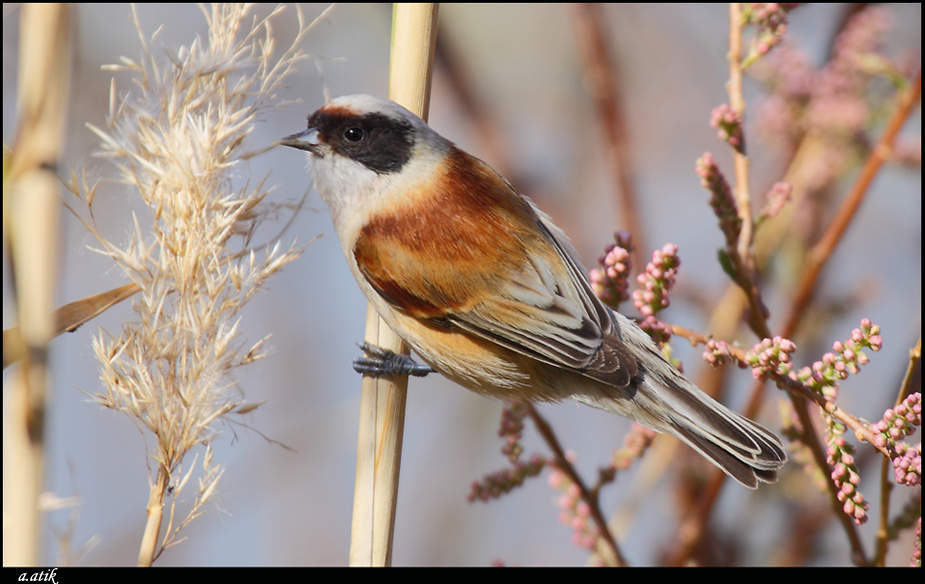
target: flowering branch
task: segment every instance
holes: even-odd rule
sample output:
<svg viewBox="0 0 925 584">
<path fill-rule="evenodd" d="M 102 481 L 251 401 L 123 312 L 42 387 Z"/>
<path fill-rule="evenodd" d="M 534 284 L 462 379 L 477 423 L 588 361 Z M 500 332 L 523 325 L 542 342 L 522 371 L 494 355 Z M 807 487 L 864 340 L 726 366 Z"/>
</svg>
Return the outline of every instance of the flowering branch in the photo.
<svg viewBox="0 0 925 584">
<path fill-rule="evenodd" d="M 590 279 L 594 293 L 606 304 L 614 310 L 618 310 L 621 303 L 629 298 L 628 289 L 629 279 L 632 269 L 632 262 L 631 255 L 635 248 L 630 234 L 626 231 L 616 231 L 614 235 L 615 243 L 607 245 L 604 255 L 598 259 L 600 267 L 590 270 Z"/>
<path fill-rule="evenodd" d="M 921 97 L 921 72 L 919 72 L 911 86 L 899 95 L 898 103 L 885 129 L 864 164 L 859 175 L 820 240 L 810 253 L 794 298 L 784 329 L 784 336 L 792 335 L 810 301 L 823 267 L 837 246 L 857 212 L 868 191 L 870 185 L 879 170 L 887 159 L 895 138 Z"/>
<path fill-rule="evenodd" d="M 613 558 L 613 563 L 618 566 L 628 565 L 615 540 L 600 509 L 597 491 L 589 491 L 569 460 L 548 423 L 539 414 L 533 406 L 528 404 L 528 412 L 535 425 L 543 438 L 554 454 L 554 465 L 563 472 L 575 486 L 581 498 L 588 506 L 588 513 L 595 524 L 609 555 Z"/>
<path fill-rule="evenodd" d="M 799 3 L 743 3 L 741 11 L 741 17 L 743 24 L 749 24 L 758 26 L 757 37 L 753 39 L 747 55 L 741 60 L 741 66 L 743 70 L 755 63 L 758 59 L 766 54 L 775 46 L 780 43 L 787 28 L 787 17 L 790 11 L 799 6 Z"/>
<path fill-rule="evenodd" d="M 867 26 L 863 23 L 878 24 L 882 19 L 874 18 L 873 11 L 868 10 L 850 21 L 844 33 L 840 34 L 837 44 L 837 54 L 821 73 L 819 82 L 805 83 L 805 76 L 794 75 L 804 80 L 803 84 L 796 87 L 822 88 L 832 86 L 835 79 L 854 79 L 848 86 L 853 89 L 866 87 L 866 79 L 859 82 L 856 75 L 852 77 L 851 72 L 857 67 L 858 59 L 848 57 L 849 53 L 858 56 L 858 51 L 851 53 L 852 47 L 860 47 L 861 52 L 873 53 L 873 44 L 882 32 L 878 26 Z M 753 284 L 754 278 L 742 278 L 742 272 L 738 271 L 737 257 L 726 250 L 722 250 L 721 257 L 724 268 L 729 272 L 736 284 L 745 291 L 750 306 L 749 323 L 753 331 L 763 338 L 771 337 L 764 319 L 756 318 L 755 301 L 759 297 L 755 294 L 750 293 L 748 286 Z M 809 300 L 820 270 L 811 265 L 809 270 L 804 277 L 795 300 L 792 315 L 785 320 L 786 324 L 780 334 L 785 337 L 792 335 Z M 899 106 L 874 152 L 879 151 L 878 156 L 882 156 L 887 149 L 881 146 L 891 144 L 887 136 L 901 125 L 918 99 L 920 92 L 920 74 L 901 98 Z M 855 419 L 836 408 L 833 403 L 825 404 L 821 395 L 791 382 L 785 382 L 792 392 L 802 393 L 806 397 L 813 400 L 822 407 L 829 408 L 829 413 L 853 429 L 860 438 L 871 441 L 871 431 Z M 818 447 L 818 440 L 809 435 L 814 431 L 804 402 L 794 399 L 794 408 L 800 419 L 806 443 L 813 450 L 813 456 L 820 468 L 827 468 L 825 454 Z M 862 563 L 866 562 L 858 535 L 851 521 L 843 522 L 856 561 Z M 681 529 L 685 534 L 703 534 L 701 527 L 708 513 L 698 511 L 697 525 L 684 524 Z M 872 174 L 866 172 L 871 166 L 867 162 L 863 171 L 851 193 L 865 192 Z M 745 415 L 752 415 L 759 404 L 763 384 L 757 383 Z M 699 535 L 690 538 L 686 537 L 682 545 L 683 550 L 678 554 L 676 559 L 683 562 L 692 549 Z M 732 109 L 736 110 L 736 103 L 733 98 L 737 84 L 731 75 L 729 90 Z M 736 42 L 734 25 L 730 25 L 733 32 L 730 42 L 730 55 Z M 832 245 L 824 256 L 823 262 L 828 258 L 834 248 L 835 239 L 828 239 Z M 807 126 L 795 123 L 782 127 L 795 129 Z M 737 252 L 742 250 L 743 237 L 739 234 Z M 832 489 L 832 500 L 837 502 L 836 496 L 839 491 Z M 802 186 L 806 189 L 822 187 L 816 184 Z M 825 248 L 820 247 L 826 239 L 825 237 L 816 248 L 821 251 Z M 720 476 L 715 484 L 717 488 L 724 477 Z M 825 118 L 822 114 L 823 110 L 819 109 L 817 118 Z M 716 494 L 705 504 L 711 506 Z M 831 92 L 839 91 L 843 85 L 838 85 Z M 851 214 L 846 214 L 849 218 L 857 208 L 856 202 Z M 740 208 L 735 215 L 742 217 L 742 212 Z M 729 242 L 728 229 L 723 229 Z M 765 249 L 761 251 L 766 257 L 769 250 Z M 737 165 L 737 184 L 739 176 Z M 815 179 L 818 174 L 810 175 Z M 847 222 L 838 221 L 846 226 Z M 839 214 L 833 224 L 839 220 Z M 698 504 L 701 509 L 706 506 Z M 855 197 L 849 196 L 849 201 Z M 826 111 L 832 110 L 829 106 Z M 731 63 L 730 68 L 735 68 Z"/>
<path fill-rule="evenodd" d="M 870 443 L 889 458 L 891 453 L 884 448 L 879 447 L 874 432 L 859 420 L 835 405 L 837 381 L 846 378 L 849 373 L 858 373 L 860 365 L 868 363 L 868 357 L 859 349 L 868 348 L 876 352 L 883 345 L 878 333 L 880 328 L 863 318 L 860 329 L 855 329 L 847 343 L 836 342 L 832 347 L 836 353 L 828 353 L 811 367 L 806 367 L 797 372 L 792 372 L 790 355 L 797 348 L 792 342 L 779 336 L 772 339 L 765 339 L 747 352 L 723 342 L 712 339 L 677 326 L 672 326 L 672 332 L 689 339 L 693 344 L 700 343 L 705 344 L 704 360 L 715 366 L 735 361 L 742 367 L 752 367 L 753 376 L 760 381 L 773 380 L 782 388 L 813 401 L 824 411 L 854 430 L 859 439 Z"/>
<path fill-rule="evenodd" d="M 707 152 L 696 161 L 696 172 L 701 178 L 701 186 L 711 194 L 710 204 L 719 220 L 720 228 L 725 238 L 726 246 L 718 252 L 720 263 L 726 273 L 745 293 L 750 306 L 749 323 L 754 331 L 761 337 L 771 336 L 767 323 L 769 313 L 761 298 L 760 291 L 754 279 L 746 268 L 746 258 L 740 254 L 739 247 L 742 241 L 742 233 L 748 219 L 744 218 L 741 210 L 741 203 L 737 202 L 732 189 L 713 158 L 712 153 Z"/>
<path fill-rule="evenodd" d="M 652 261 L 646 264 L 645 272 L 638 275 L 636 280 L 641 287 L 633 292 L 634 305 L 644 317 L 638 324 L 653 340 L 661 346 L 668 342 L 671 332 L 670 327 L 656 318 L 656 314 L 670 305 L 669 293 L 674 285 L 677 270 L 681 263 L 677 254 L 679 246 L 668 243 L 661 250 L 657 250 L 652 253 Z"/>
<path fill-rule="evenodd" d="M 470 503 L 479 500 L 484 502 L 507 493 L 522 485 L 527 478 L 537 476 L 547 464 L 548 460 L 539 454 L 532 454 L 528 462 L 521 461 L 523 447 L 520 441 L 524 427 L 523 418 L 528 414 L 526 402 L 514 402 L 506 402 L 502 414 L 498 435 L 505 440 L 505 444 L 502 448 L 502 452 L 512 464 L 511 468 L 501 470 L 485 476 L 481 481 L 473 481 L 468 499 Z"/>
<path fill-rule="evenodd" d="M 644 226 L 638 204 L 640 197 L 633 179 L 633 146 L 629 136 L 626 112 L 617 65 L 611 54 L 611 45 L 606 24 L 605 5 L 594 3 L 576 3 L 571 5 L 576 34 L 589 92 L 593 99 L 604 136 L 605 151 L 617 190 L 620 209 L 619 219 L 635 237 L 641 253 L 645 248 Z M 637 255 L 634 259 L 640 264 L 643 258 Z"/>
</svg>

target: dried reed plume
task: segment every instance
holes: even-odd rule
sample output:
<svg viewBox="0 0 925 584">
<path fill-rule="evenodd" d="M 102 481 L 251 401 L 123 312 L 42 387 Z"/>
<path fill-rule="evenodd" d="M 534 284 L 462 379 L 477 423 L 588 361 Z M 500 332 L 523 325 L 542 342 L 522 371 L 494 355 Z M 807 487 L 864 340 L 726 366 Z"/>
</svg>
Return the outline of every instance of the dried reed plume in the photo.
<svg viewBox="0 0 925 584">
<path fill-rule="evenodd" d="M 118 101 L 113 88 L 107 130 L 89 126 L 102 140 L 102 156 L 115 161 L 121 181 L 136 191 L 150 210 L 150 217 L 135 217 L 129 241 L 123 248 L 104 237 L 95 226 L 92 204 L 95 187 L 72 179 L 71 190 L 85 202 L 90 218 L 83 221 L 103 246 L 99 251 L 112 259 L 141 290 L 132 305 L 136 315 L 117 336 L 103 332 L 93 341 L 105 390 L 93 396 L 101 405 L 127 414 L 143 433 L 156 471 L 150 465 L 148 519 L 139 556 L 139 565 L 149 565 L 164 549 L 180 541 L 176 534 L 203 511 L 203 505 L 213 493 L 223 470 L 213 462 L 210 442 L 216 432 L 215 423 L 231 412 L 243 413 L 256 407 L 240 399 L 232 373 L 235 368 L 263 357 L 264 338 L 246 349 L 239 338 L 240 310 L 275 272 L 298 257 L 302 249 L 293 245 L 283 252 L 278 241 L 259 251 L 251 244 L 257 226 L 281 208 L 265 201 L 264 181 L 232 191 L 232 178 L 243 153 L 243 144 L 261 110 L 280 105 L 273 92 L 304 55 L 297 48 L 308 30 L 298 12 L 299 31 L 292 46 L 273 60 L 274 44 L 269 21 L 283 10 L 280 6 L 264 19 L 248 16 L 250 5 L 217 4 L 203 10 L 209 26 L 208 39 L 157 56 L 144 35 L 133 11 L 144 53 L 140 63 L 127 58 L 106 69 L 130 73 L 134 92 Z M 195 460 L 184 467 L 184 458 L 196 445 L 204 445 L 203 467 L 192 509 L 184 519 L 175 521 L 176 499 L 192 476 Z M 171 495 L 168 526 L 158 545 L 165 493 Z M 154 435 L 153 447 L 144 428 Z"/>
</svg>

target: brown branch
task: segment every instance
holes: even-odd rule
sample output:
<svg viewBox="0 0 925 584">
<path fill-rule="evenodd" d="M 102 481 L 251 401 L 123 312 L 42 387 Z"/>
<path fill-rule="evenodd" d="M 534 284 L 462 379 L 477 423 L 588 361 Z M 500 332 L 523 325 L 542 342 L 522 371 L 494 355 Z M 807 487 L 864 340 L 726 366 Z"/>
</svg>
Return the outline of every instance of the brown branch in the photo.
<svg viewBox="0 0 925 584">
<path fill-rule="evenodd" d="M 891 461 L 884 459 L 881 464 L 880 477 L 880 484 L 881 488 L 880 495 L 879 525 L 876 533 L 875 546 L 875 555 L 871 563 L 877 567 L 884 567 L 885 565 L 888 548 L 889 534 L 889 506 L 891 494 L 894 486 L 889 480 L 889 472 L 892 467 Z"/>
<path fill-rule="evenodd" d="M 822 269 L 834 250 L 858 209 L 873 178 L 887 159 L 896 135 L 911 113 L 921 94 L 921 72 L 911 86 L 900 96 L 897 107 L 890 119 L 884 132 L 866 161 L 858 178 L 818 244 L 810 255 L 810 260 L 792 304 L 790 313 L 781 336 L 788 338 L 792 337 L 805 310 L 812 298 L 812 294 Z M 697 510 L 690 514 L 679 530 L 682 539 L 680 548 L 673 558 L 679 563 L 683 563 L 693 550 L 703 531 L 703 526 L 710 512 L 716 493 L 708 500 L 706 491 Z M 803 426 L 804 442 L 810 449 L 817 465 L 826 475 L 829 470 L 821 445 L 812 428 L 804 402 L 793 394 L 788 393 Z M 855 563 L 866 563 L 859 536 L 855 525 L 842 511 L 832 482 L 827 480 L 833 508 L 848 537 Z M 754 416 L 761 402 L 765 383 L 758 381 L 752 391 L 748 407 L 743 413 L 748 417 Z M 859 439 L 868 439 L 857 419 L 836 408 L 832 414 L 854 430 Z M 764 338 L 771 336 L 755 331 L 754 308 L 749 323 L 755 333 Z M 726 477 L 720 473 L 716 480 L 722 482 Z M 745 290 L 751 304 L 751 295 Z"/>
<path fill-rule="evenodd" d="M 579 489 L 581 498 L 590 508 L 591 516 L 597 527 L 603 539 L 617 566 L 628 566 L 627 562 L 623 556 L 613 536 L 601 511 L 597 492 L 588 489 L 574 467 L 568 460 L 563 449 L 550 425 L 536 410 L 534 406 L 528 402 L 526 408 L 538 431 L 554 454 L 556 464 Z"/>
<path fill-rule="evenodd" d="M 899 96 L 898 104 L 883 133 L 865 162 L 857 179 L 820 240 L 810 253 L 804 273 L 791 306 L 782 335 L 786 338 L 792 337 L 811 299 L 823 267 L 834 251 L 857 212 L 876 174 L 888 158 L 896 136 L 920 98 L 921 92 L 921 71 L 913 84 Z M 854 562 L 859 565 L 867 563 L 854 523 L 843 513 L 837 497 L 838 490 L 832 481 L 826 481 L 834 512 L 844 527 L 852 548 Z M 826 474 L 830 469 L 821 450 L 817 454 L 815 444 L 819 443 L 811 426 L 804 422 L 803 418 L 809 419 L 804 402 L 791 393 L 789 397 L 803 424 L 803 442 L 811 446 L 817 466 Z M 858 422 L 854 416 L 839 415 L 842 411 L 836 408 L 829 412 L 854 430 L 857 437 L 874 444 L 870 431 L 859 422 L 857 427 L 848 423 L 848 419 Z M 763 383 L 761 388 L 756 387 L 753 394 L 760 394 L 763 390 Z M 877 448 L 890 460 L 890 454 L 881 448 Z"/>
<path fill-rule="evenodd" d="M 572 4 L 573 22 L 580 55 L 584 68 L 588 89 L 593 99 L 604 133 L 607 157 L 613 180 L 617 188 L 621 217 L 617 224 L 623 224 L 632 235 L 636 246 L 632 256 L 635 266 L 645 266 L 648 247 L 645 242 L 644 229 L 637 202 L 639 197 L 632 179 L 634 169 L 630 146 L 624 101 L 619 85 L 616 81 L 618 74 L 615 61 L 611 57 L 611 46 L 604 27 L 606 19 L 603 5 L 591 3 Z"/>
<path fill-rule="evenodd" d="M 731 240 L 732 234 L 727 234 L 727 243 L 726 254 L 732 265 L 730 275 L 735 283 L 745 293 L 749 308 L 748 323 L 760 338 L 772 337 L 767 321 L 769 312 L 762 299 L 758 281 L 753 244 L 754 223 L 751 208 L 749 182 L 749 159 L 745 153 L 744 132 L 737 143 L 730 142 L 734 162 L 735 180 L 732 189 L 735 195 L 737 212 L 741 224 L 736 242 Z M 729 48 L 727 55 L 729 66 L 729 80 L 727 84 L 730 106 L 740 120 L 744 120 L 745 110 L 745 102 L 743 92 L 743 70 L 741 58 L 743 22 L 740 3 L 730 3 L 729 8 L 730 13 Z"/>
<path fill-rule="evenodd" d="M 887 545 L 889 538 L 889 516 L 890 498 L 894 484 L 888 480 L 892 466 L 892 461 L 887 457 L 882 461 L 880 474 L 881 494 L 880 522 L 878 528 L 876 538 L 876 554 L 872 563 L 876 566 L 884 566 L 886 561 Z M 915 347 L 910 350 L 909 363 L 894 405 L 899 405 L 911 393 L 915 376 L 918 369 L 921 357 L 921 336 Z"/>
<path fill-rule="evenodd" d="M 876 174 L 889 157 L 896 136 L 920 99 L 921 91 L 921 73 L 920 71 L 912 85 L 899 95 L 898 104 L 883 133 L 866 160 L 857 179 L 820 240 L 810 253 L 788 317 L 782 335 L 789 339 L 796 330 L 802 316 L 812 297 L 818 279 L 825 264 L 842 238 L 861 205 Z"/>
<path fill-rule="evenodd" d="M 751 247 L 754 224 L 751 209 L 749 185 L 749 160 L 745 153 L 744 137 L 741 143 L 732 147 L 736 180 L 734 190 L 736 198 L 738 215 L 742 223 L 739 236 L 737 251 L 741 265 L 751 282 L 755 281 L 753 256 Z M 741 63 L 742 30 L 744 25 L 741 15 L 741 5 L 737 3 L 729 3 L 730 28 L 729 51 L 727 55 L 729 66 L 729 80 L 727 87 L 731 109 L 738 115 L 740 120 L 744 120 L 745 106 L 743 91 L 743 71 Z M 742 287 L 751 298 L 752 293 L 744 286 Z"/>
<path fill-rule="evenodd" d="M 895 405 L 899 404 L 907 398 L 913 391 L 916 387 L 921 392 L 921 382 L 916 383 L 914 380 L 920 376 L 919 370 L 921 358 L 921 336 L 915 347 L 910 350 L 910 359 Z"/>
<path fill-rule="evenodd" d="M 467 117 L 480 141 L 479 157 L 489 162 L 494 169 L 520 189 L 524 188 L 528 181 L 517 174 L 509 153 L 513 150 L 505 142 L 502 126 L 495 118 L 492 111 L 480 97 L 474 87 L 479 85 L 474 82 L 462 56 L 451 36 L 452 28 L 441 24 L 438 30 L 435 48 L 435 67 L 441 74 L 440 82 L 449 85 L 449 92 Z"/>
<path fill-rule="evenodd" d="M 842 422 L 854 431 L 857 438 L 870 443 L 885 456 L 889 459 L 891 455 L 888 450 L 875 444 L 873 432 L 862 422 L 857 418 L 846 412 L 817 392 L 799 381 L 785 375 L 773 374 L 772 379 L 789 392 L 798 395 L 816 403 L 820 408 Z M 688 339 L 694 344 L 704 344 L 711 339 L 706 336 L 676 325 L 671 325 L 672 333 Z M 729 354 L 740 362 L 745 362 L 745 351 L 737 347 L 727 344 Z"/>
<path fill-rule="evenodd" d="M 668 561 L 669 565 L 682 565 L 687 561 L 702 536 L 708 517 L 726 477 L 724 473 L 716 470 L 708 484 L 679 526 L 679 545 Z M 859 439 L 869 441 L 889 458 L 889 453 L 873 443 L 873 433 L 861 422 L 800 382 L 783 375 L 777 375 L 772 378 L 790 392 L 809 399 L 854 430 Z M 803 429 L 803 441 L 812 454 L 817 465 L 827 474 L 829 470 L 825 451 L 812 427 L 805 400 L 793 399 L 794 407 Z M 843 512 L 837 497 L 838 490 L 833 481 L 826 481 L 834 512 L 845 528 L 856 564 L 863 565 L 867 563 L 860 538 L 853 521 Z M 708 337 L 681 327 L 672 325 L 672 333 L 688 339 L 694 344 L 709 341 Z M 728 345 L 729 354 L 743 363 L 745 352 L 736 347 Z M 753 417 L 755 412 L 746 411 L 746 417 Z"/>
<path fill-rule="evenodd" d="M 812 454 L 816 466 L 822 471 L 824 476 L 828 477 L 831 471 L 828 465 L 826 454 L 817 434 L 813 429 L 812 422 L 805 401 L 790 394 L 790 398 L 803 430 L 800 439 Z M 851 518 L 843 511 L 842 504 L 837 497 L 839 490 L 833 480 L 825 480 L 831 506 L 834 515 L 841 524 L 848 539 L 852 552 L 852 561 L 857 565 L 867 565 L 866 555 L 856 526 Z"/>
</svg>

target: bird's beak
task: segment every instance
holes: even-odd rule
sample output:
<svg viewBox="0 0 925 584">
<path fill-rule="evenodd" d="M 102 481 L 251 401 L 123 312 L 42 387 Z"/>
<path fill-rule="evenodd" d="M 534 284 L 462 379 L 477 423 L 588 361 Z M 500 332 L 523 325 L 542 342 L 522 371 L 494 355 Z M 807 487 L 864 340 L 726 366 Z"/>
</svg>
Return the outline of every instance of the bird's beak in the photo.
<svg viewBox="0 0 925 584">
<path fill-rule="evenodd" d="M 307 130 L 286 137 L 278 141 L 277 144 L 283 145 L 317 154 L 321 141 L 316 128 L 309 127 Z"/>
</svg>

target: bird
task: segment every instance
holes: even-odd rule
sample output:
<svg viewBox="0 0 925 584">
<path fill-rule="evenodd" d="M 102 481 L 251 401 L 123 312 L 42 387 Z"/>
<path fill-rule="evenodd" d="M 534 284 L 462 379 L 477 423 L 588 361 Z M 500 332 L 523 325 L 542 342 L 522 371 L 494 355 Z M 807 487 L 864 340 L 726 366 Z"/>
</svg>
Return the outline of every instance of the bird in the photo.
<svg viewBox="0 0 925 584">
<path fill-rule="evenodd" d="M 479 394 L 509 400 L 556 402 L 567 399 L 627 417 L 654 431 L 675 436 L 747 488 L 774 482 L 788 457 L 777 435 L 714 400 L 672 366 L 634 321 L 607 307 L 596 297 L 577 253 L 562 230 L 489 165 L 459 148 L 416 115 L 393 101 L 368 95 L 352 95 L 333 99 L 308 116 L 308 128 L 276 143 L 308 152 L 312 185 L 331 212 L 333 224 L 351 272 L 362 291 L 387 324 L 427 365 L 376 347 L 361 344 L 369 356 L 356 362 L 356 370 L 375 375 L 424 375 L 434 371 Z"/>
</svg>

